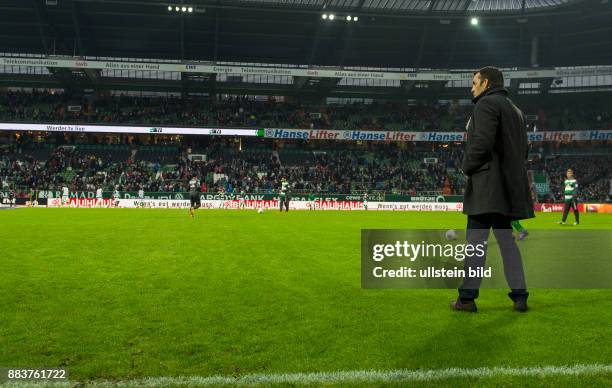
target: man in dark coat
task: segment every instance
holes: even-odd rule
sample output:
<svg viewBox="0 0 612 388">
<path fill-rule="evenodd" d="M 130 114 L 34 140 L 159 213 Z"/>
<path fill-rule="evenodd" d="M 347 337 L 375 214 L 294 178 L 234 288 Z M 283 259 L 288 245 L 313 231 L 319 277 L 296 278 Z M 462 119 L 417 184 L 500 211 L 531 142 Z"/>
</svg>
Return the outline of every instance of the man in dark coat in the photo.
<svg viewBox="0 0 612 388">
<path fill-rule="evenodd" d="M 485 244 L 484 255 L 468 257 L 464 263 L 466 274 L 463 284 L 459 287 L 459 298 L 450 305 L 455 310 L 475 312 L 477 309 L 474 300 L 478 297 L 482 276 L 468 276 L 469 269 L 483 268 L 486 256 L 486 245 L 490 229 L 492 229 L 500 248 L 504 264 L 504 272 L 511 290 L 509 296 L 514 302 L 514 310 L 519 311 L 527 311 L 527 293 L 521 255 L 512 234 L 511 221 L 534 217 L 533 206 L 525 165 L 528 149 L 526 128 L 523 114 L 508 97 L 508 92 L 504 87 L 503 75 L 499 69 L 492 67 L 486 67 L 475 72 L 472 85 L 473 102 L 475 106 L 467 125 L 467 141 L 462 168 L 467 180 L 464 196 L 464 206 L 463 213 L 468 216 L 467 231 L 468 245 Z"/>
</svg>

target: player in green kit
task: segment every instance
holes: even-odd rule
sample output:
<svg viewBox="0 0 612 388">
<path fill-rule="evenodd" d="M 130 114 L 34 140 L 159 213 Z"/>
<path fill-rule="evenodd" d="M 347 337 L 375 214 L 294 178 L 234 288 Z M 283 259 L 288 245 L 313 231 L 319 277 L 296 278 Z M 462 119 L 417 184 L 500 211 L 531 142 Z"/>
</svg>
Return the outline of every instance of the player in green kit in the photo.
<svg viewBox="0 0 612 388">
<path fill-rule="evenodd" d="M 557 223 L 564 225 L 571 207 L 573 209 L 575 220 L 574 225 L 579 225 L 579 213 L 577 203 L 577 195 L 578 185 L 577 181 L 574 176 L 572 169 L 568 169 L 566 175 L 567 178 L 564 182 L 564 208 L 563 213 L 562 220 Z"/>
<path fill-rule="evenodd" d="M 518 220 L 514 220 L 516 221 L 512 221 L 511 224 L 512 228 L 519 233 L 518 240 L 524 240 L 527 236 L 529 233 L 520 223 Z"/>
<path fill-rule="evenodd" d="M 368 211 L 368 194 L 366 193 L 364 193 L 363 198 L 363 206 L 364 210 Z"/>
</svg>

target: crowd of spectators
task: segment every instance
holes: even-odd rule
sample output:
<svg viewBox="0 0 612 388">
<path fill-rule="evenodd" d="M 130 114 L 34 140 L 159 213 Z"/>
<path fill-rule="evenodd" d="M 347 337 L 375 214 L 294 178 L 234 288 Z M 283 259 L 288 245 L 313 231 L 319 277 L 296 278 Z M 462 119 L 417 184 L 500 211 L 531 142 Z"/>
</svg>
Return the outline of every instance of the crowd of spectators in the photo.
<svg viewBox="0 0 612 388">
<path fill-rule="evenodd" d="M 462 146 L 403 145 L 397 146 L 370 143 L 366 146 L 352 143 L 325 148 L 324 143 L 318 147 L 314 144 L 283 143 L 269 139 L 258 139 L 239 148 L 233 138 L 193 140 L 159 146 L 158 157 L 142 157 L 144 146 L 137 142 L 130 143 L 128 152 L 117 154 L 92 150 L 75 142 L 58 144 L 35 142 L 23 138 L 17 141 L 0 142 L 0 188 L 16 187 L 40 190 L 58 190 L 65 185 L 72 191 L 94 191 L 100 187 L 107 191 L 115 190 L 133 192 L 141 189 L 148 192 L 185 192 L 189 190 L 189 181 L 196 177 L 201 184 L 201 192 L 248 193 L 273 193 L 278 190 L 283 177 L 290 181 L 295 193 L 347 193 L 384 192 L 390 194 L 402 194 L 441 193 L 451 195 L 463 193 L 465 179 L 459 168 L 463 157 Z M 556 200 L 562 199 L 562 185 L 566 168 L 573 168 L 580 185 L 579 200 L 604 201 L 609 197 L 612 160 L 611 156 L 564 156 L 533 161 L 529 168 L 547 176 L 551 190 L 550 197 Z M 189 154 L 206 154 L 206 161 L 193 161 Z M 110 147 L 129 147 L 122 143 Z M 164 147 L 171 147 L 171 152 L 164 151 Z"/>
<path fill-rule="evenodd" d="M 462 190 L 463 180 L 457 169 L 461 156 L 460 148 L 435 153 L 403 148 L 394 149 L 384 145 L 367 147 L 350 147 L 323 149 L 308 147 L 277 151 L 278 143 L 269 139 L 256 139 L 264 143 L 247 145 L 241 150 L 235 147 L 235 138 L 165 144 L 176 151 L 167 153 L 161 145 L 158 158 L 141 158 L 144 147 L 138 142 L 132 143 L 122 157 L 85 147 L 80 142 L 40 143 L 23 137 L 16 141 L 5 139 L 4 146 L 0 141 L 0 178 L 5 186 L 26 187 L 41 190 L 58 190 L 64 185 L 75 191 L 94 191 L 98 186 L 108 191 L 116 189 L 122 191 L 183 192 L 188 190 L 189 181 L 196 176 L 202 183 L 201 191 L 271 193 L 277 190 L 283 177 L 290 181 L 295 192 L 342 193 L 377 191 L 400 194 L 428 191 L 434 192 L 443 191 L 447 194 L 458 194 Z M 194 153 L 207 155 L 206 161 L 192 161 L 189 155 Z M 289 152 L 299 155 L 299 161 L 284 155 Z M 123 147 L 127 145 L 119 144 L 114 147 Z"/>
<path fill-rule="evenodd" d="M 23 92 L 19 91 L 9 91 L 0 94 L 0 120 L 14 122 L 39 122 L 154 125 L 211 126 L 293 128 L 382 130 L 399 131 L 463 131 L 472 108 L 471 104 L 462 105 L 455 101 L 443 104 L 438 102 L 418 103 L 383 101 L 369 103 L 308 105 L 296 102 L 277 101 L 272 98 L 263 101 L 248 97 L 229 97 L 213 100 L 208 97 L 138 97 L 123 95 L 103 96 L 69 96 L 63 93 L 44 91 Z M 529 117 L 531 127 L 543 130 L 612 129 L 612 110 L 591 105 L 581 106 L 548 107 L 544 109 L 527 101 L 522 104 L 518 101 L 519 105 Z"/>
</svg>

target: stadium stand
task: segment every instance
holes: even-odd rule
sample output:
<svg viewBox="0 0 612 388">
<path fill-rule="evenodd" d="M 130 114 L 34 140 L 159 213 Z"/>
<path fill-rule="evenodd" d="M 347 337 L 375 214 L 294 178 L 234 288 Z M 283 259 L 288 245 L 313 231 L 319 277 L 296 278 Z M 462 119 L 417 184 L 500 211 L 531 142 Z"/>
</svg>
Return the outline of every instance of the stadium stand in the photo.
<svg viewBox="0 0 612 388">
<path fill-rule="evenodd" d="M 271 100 L 261 101 L 246 97 L 229 97 L 215 101 L 202 97 L 198 98 L 134 97 L 124 95 L 105 97 L 69 97 L 65 94 L 46 91 L 8 91 L 0 94 L 0 120 L 11 122 L 27 122 L 115 124 L 256 127 L 342 129 L 405 131 L 435 130 L 440 131 L 462 131 L 471 111 L 471 105 L 460 105 L 457 100 L 444 105 L 437 103 L 421 104 L 390 102 L 358 103 L 354 104 L 308 105 Z M 549 101 L 545 105 L 526 98 L 521 106 L 526 114 L 538 118 L 532 123 L 542 130 L 612 129 L 612 115 L 606 107 L 606 99 L 589 104 L 580 101 L 567 105 L 559 105 Z"/>
<path fill-rule="evenodd" d="M 393 194 L 442 193 L 450 195 L 463 193 L 464 177 L 459 169 L 463 153 L 461 145 L 439 146 L 432 144 L 409 144 L 403 147 L 382 144 L 365 146 L 352 143 L 341 144 L 320 142 L 302 143 L 259 139 L 241 144 L 243 149 L 237 148 L 235 138 L 217 139 L 188 138 L 180 142 L 159 144 L 142 144 L 147 138 L 134 138 L 130 144 L 102 144 L 91 134 L 77 143 L 74 139 L 49 136 L 41 142 L 25 137 L 10 142 L 7 138 L 15 135 L 7 132 L 0 139 L 0 177 L 2 185 L 28 189 L 57 189 L 68 183 L 70 190 L 95 190 L 98 186 L 108 190 L 132 191 L 141 189 L 154 192 L 169 192 L 188 191 L 188 181 L 194 176 L 201 177 L 204 191 L 271 193 L 277 188 L 283 176 L 294 182 L 296 192 L 337 193 L 382 192 Z M 580 200 L 606 201 L 609 195 L 609 182 L 608 173 L 612 167 L 612 154 L 596 154 L 605 147 L 594 145 L 591 154 L 586 146 L 581 154 L 564 154 L 564 148 L 546 151 L 542 148 L 543 155 L 536 155 L 528 166 L 532 170 L 546 175 L 551 189 L 550 199 L 561 199 L 561 185 L 566 168 L 573 168 L 581 183 Z M 206 161 L 192 161 L 188 156 L 193 153 L 206 155 Z"/>
</svg>

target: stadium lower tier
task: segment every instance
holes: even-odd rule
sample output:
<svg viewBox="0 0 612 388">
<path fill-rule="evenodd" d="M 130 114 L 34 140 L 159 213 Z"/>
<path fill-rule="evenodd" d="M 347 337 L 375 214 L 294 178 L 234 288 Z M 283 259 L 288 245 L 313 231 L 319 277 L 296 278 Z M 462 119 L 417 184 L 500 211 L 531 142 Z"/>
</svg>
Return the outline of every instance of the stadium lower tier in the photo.
<svg viewBox="0 0 612 388">
<path fill-rule="evenodd" d="M 8 143 L 3 146 L 0 132 L 0 191 L 14 190 L 17 197 L 28 197 L 31 190 L 62 190 L 94 192 L 99 189 L 105 191 L 186 193 L 195 181 L 201 192 L 274 194 L 278 192 L 281 179 L 287 179 L 293 192 L 322 194 L 333 193 L 349 194 L 378 193 L 418 196 L 423 193 L 450 195 L 462 195 L 466 178 L 461 171 L 464 144 L 420 143 L 371 143 L 261 139 L 221 138 L 163 138 L 167 143 L 157 144 L 157 135 L 153 144 L 142 144 L 149 138 L 137 138 L 126 144 L 100 144 L 100 139 L 90 136 L 78 139 L 73 136 L 39 137 L 25 134 L 15 140 L 13 133 L 7 134 Z M 540 201 L 562 199 L 562 185 L 566 168 L 572 168 L 579 182 L 578 200 L 582 202 L 604 202 L 609 200 L 612 158 L 605 144 L 580 145 L 571 149 L 579 154 L 560 154 L 565 148 L 545 144 L 534 147 L 527 167 L 532 173 L 535 193 Z"/>
</svg>

